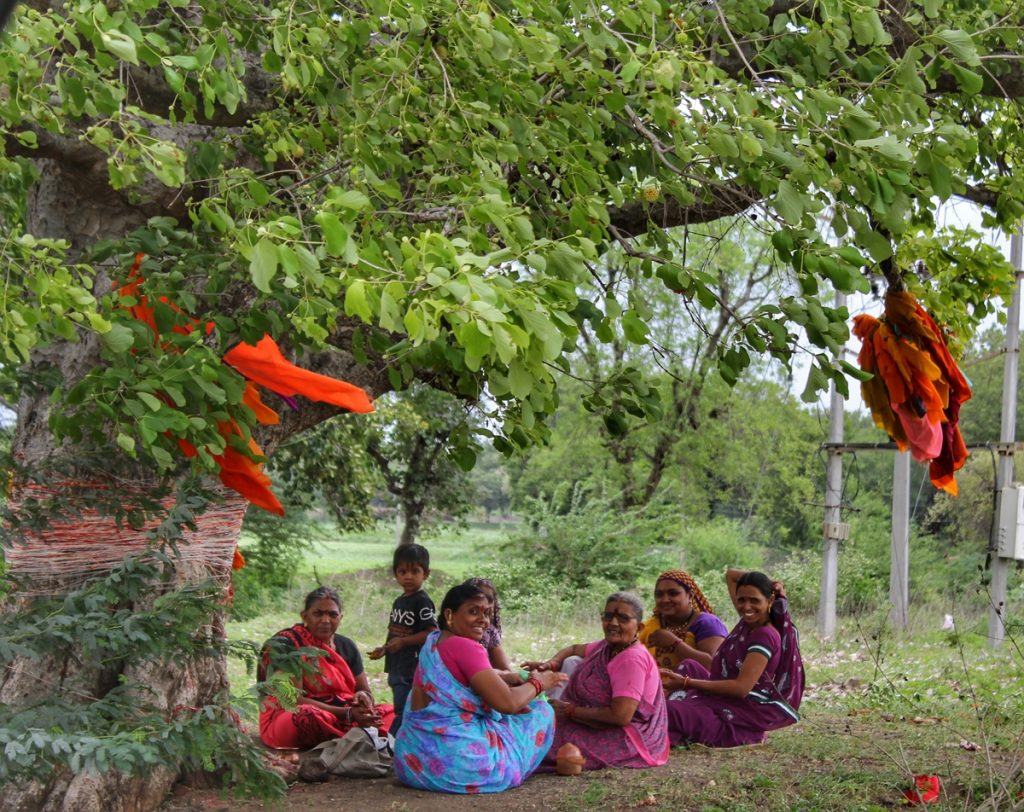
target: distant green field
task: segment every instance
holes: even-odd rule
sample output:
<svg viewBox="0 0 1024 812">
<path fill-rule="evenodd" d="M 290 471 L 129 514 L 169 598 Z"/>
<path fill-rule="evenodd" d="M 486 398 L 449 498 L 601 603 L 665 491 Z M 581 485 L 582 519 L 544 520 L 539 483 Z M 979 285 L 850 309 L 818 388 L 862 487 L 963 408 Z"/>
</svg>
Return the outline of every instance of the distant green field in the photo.
<svg viewBox="0 0 1024 812">
<path fill-rule="evenodd" d="M 343 535 L 318 542 L 315 551 L 308 555 L 299 576 L 311 577 L 315 569 L 321 576 L 390 567 L 396 540 L 393 528 L 381 528 L 373 531 Z M 448 530 L 439 535 L 426 538 L 420 542 L 429 550 L 431 557 L 431 568 L 458 577 L 466 577 L 475 564 L 500 555 L 500 546 L 507 536 L 506 529 L 482 526 L 461 531 Z"/>
</svg>

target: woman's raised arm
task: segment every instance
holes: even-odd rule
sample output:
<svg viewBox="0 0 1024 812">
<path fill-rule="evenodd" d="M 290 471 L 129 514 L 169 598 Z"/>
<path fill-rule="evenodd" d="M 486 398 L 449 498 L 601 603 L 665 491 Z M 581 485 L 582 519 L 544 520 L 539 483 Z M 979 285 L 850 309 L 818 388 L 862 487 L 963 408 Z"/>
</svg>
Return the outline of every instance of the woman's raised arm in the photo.
<svg viewBox="0 0 1024 812">
<path fill-rule="evenodd" d="M 748 571 L 731 567 L 727 568 L 725 578 L 730 597 L 737 612 L 739 612 L 740 608 L 737 602 L 737 586 L 738 582 Z"/>
</svg>

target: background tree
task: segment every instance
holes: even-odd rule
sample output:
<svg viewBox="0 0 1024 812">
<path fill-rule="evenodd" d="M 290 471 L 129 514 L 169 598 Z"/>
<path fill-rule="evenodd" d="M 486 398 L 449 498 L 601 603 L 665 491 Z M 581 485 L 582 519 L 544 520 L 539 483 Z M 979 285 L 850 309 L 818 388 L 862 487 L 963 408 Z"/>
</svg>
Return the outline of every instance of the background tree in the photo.
<svg viewBox="0 0 1024 812">
<path fill-rule="evenodd" d="M 1010 281 L 1005 265 L 964 265 L 969 237 L 933 232 L 936 201 L 963 194 L 989 207 L 991 221 L 1010 226 L 1022 215 L 1021 190 L 1013 175 L 1019 152 L 1020 22 L 1015 5 L 933 2 L 892 6 L 774 4 L 764 9 L 739 0 L 712 5 L 537 3 L 502 0 L 469 6 L 456 2 L 274 5 L 241 1 L 83 3 L 21 5 L 0 47 L 0 121 L 6 155 L 0 163 L 0 214 L 9 236 L 0 248 L 8 272 L 0 328 L 5 394 L 19 403 L 15 455 L 36 478 L 46 463 L 73 470 L 77 481 L 181 479 L 187 468 L 211 474 L 226 443 L 217 426 L 229 418 L 252 430 L 241 379 L 219 359 L 229 346 L 270 333 L 311 368 L 352 381 L 377 395 L 421 379 L 471 400 L 487 393 L 489 424 L 502 451 L 540 439 L 557 401 L 555 374 L 582 328 L 606 317 L 581 304 L 580 287 L 610 247 L 635 254 L 686 300 L 718 301 L 714 283 L 676 263 L 678 246 L 667 230 L 749 210 L 757 214 L 779 257 L 794 269 L 799 293 L 757 312 L 719 365 L 736 375 L 754 352 L 789 357 L 799 324 L 817 352 L 808 382 L 809 398 L 843 368 L 832 361 L 846 334 L 844 309 L 827 306 L 834 290 L 866 290 L 863 266 L 919 293 L 942 321 L 969 324 Z M 150 806 L 169 785 L 174 771 L 131 764 L 119 773 L 80 774 L 82 741 L 71 737 L 67 750 L 47 751 L 48 783 L 3 791 L 4 804 L 59 805 L 65 796 L 108 806 Z M 22 704 L 56 690 L 52 674 L 74 681 L 83 706 L 101 705 L 117 678 L 100 655 L 63 670 L 25 660 L 4 672 L 0 698 Z M 213 704 L 223 680 L 223 667 L 175 658 L 168 674 L 126 667 L 120 676 L 159 686 L 157 709 Z M 118 290 L 137 251 L 145 254 L 142 292 L 155 303 L 161 296 L 217 329 L 179 334 L 166 329 L 185 317 L 159 305 L 160 342 L 132 318 Z M 314 403 L 259 435 L 265 451 L 335 412 Z M 118 607 L 158 600 L 159 589 L 111 599 Z M 825 211 L 832 229 L 848 245 L 824 244 L 819 220 Z M 650 384 L 621 377 L 622 390 L 642 399 Z M 932 276 L 927 284 L 906 272 L 923 257 Z M 180 457 L 180 440 L 199 451 L 190 463 Z M 196 576 L 183 565 L 164 587 Z"/>
<path fill-rule="evenodd" d="M 385 492 L 394 499 L 401 524 L 399 544 L 412 544 L 422 532 L 427 519 L 437 523 L 462 519 L 475 505 L 475 491 L 468 473 L 476 460 L 471 438 L 472 416 L 466 406 L 450 395 L 415 384 L 411 390 L 385 399 L 366 428 L 366 453 L 377 467 Z"/>
<path fill-rule="evenodd" d="M 748 352 L 730 347 L 766 301 L 778 302 L 784 291 L 784 281 L 773 265 L 774 253 L 768 241 L 740 218 L 711 228 L 670 234 L 680 240 L 678 262 L 684 273 L 703 279 L 715 295 L 680 303 L 680 296 L 665 287 L 663 268 L 657 278 L 645 279 L 642 259 L 609 256 L 583 297 L 597 303 L 604 318 L 582 329 L 579 373 L 594 387 L 585 404 L 604 418 L 603 438 L 620 478 L 621 507 L 627 509 L 650 502 L 656 495 L 678 443 L 685 434 L 700 431 L 706 416 L 712 416 L 729 395 L 713 383 L 721 377 L 734 385 L 739 370 L 751 363 Z M 676 285 L 676 275 L 668 276 L 669 285 Z"/>
</svg>

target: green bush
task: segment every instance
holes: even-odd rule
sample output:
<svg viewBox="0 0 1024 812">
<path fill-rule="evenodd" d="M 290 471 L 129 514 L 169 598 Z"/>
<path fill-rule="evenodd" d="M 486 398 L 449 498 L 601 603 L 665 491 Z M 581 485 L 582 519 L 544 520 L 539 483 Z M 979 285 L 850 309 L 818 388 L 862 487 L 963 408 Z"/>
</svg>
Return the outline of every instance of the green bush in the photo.
<svg viewBox="0 0 1024 812">
<path fill-rule="evenodd" d="M 574 591 L 585 589 L 595 580 L 603 580 L 620 588 L 630 588 L 643 583 L 659 571 L 677 564 L 679 554 L 670 550 L 679 536 L 681 519 L 676 508 L 664 505 L 648 506 L 625 512 L 611 500 L 603 498 L 588 499 L 577 488 L 566 510 L 563 504 L 534 502 L 534 513 L 504 548 L 510 558 L 530 562 L 539 574 L 547 573 Z"/>
<path fill-rule="evenodd" d="M 687 524 L 680 528 L 679 547 L 682 568 L 691 573 L 717 571 L 721 581 L 726 567 L 732 566 L 747 569 L 757 569 L 763 566 L 766 551 L 758 544 L 750 540 L 744 524 L 734 519 L 717 518 L 704 524 Z"/>
</svg>

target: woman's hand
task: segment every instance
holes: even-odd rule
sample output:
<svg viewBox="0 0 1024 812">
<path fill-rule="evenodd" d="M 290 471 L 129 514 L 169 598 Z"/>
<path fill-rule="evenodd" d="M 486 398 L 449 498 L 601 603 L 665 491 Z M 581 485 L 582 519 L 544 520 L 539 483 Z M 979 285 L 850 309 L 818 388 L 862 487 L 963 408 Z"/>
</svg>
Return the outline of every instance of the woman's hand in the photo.
<svg viewBox="0 0 1024 812">
<path fill-rule="evenodd" d="M 673 648 L 681 641 L 678 637 L 669 631 L 664 629 L 659 629 L 650 634 L 648 639 L 648 643 L 656 647 L 666 649 Z"/>
<path fill-rule="evenodd" d="M 353 700 L 353 705 L 373 709 L 375 703 L 372 695 L 368 691 L 360 690 L 355 693 Z"/>
<path fill-rule="evenodd" d="M 775 581 L 772 583 L 772 587 L 775 598 L 786 598 L 786 595 L 784 585 L 781 581 Z"/>
<path fill-rule="evenodd" d="M 568 681 L 569 677 L 555 670 L 541 671 L 531 672 L 530 676 L 540 681 L 544 691 L 548 691 Z"/>
<path fill-rule="evenodd" d="M 348 709 L 350 713 L 351 724 L 361 727 L 379 726 L 382 720 L 381 716 L 373 706 L 367 707 L 363 705 L 352 704 Z"/>
<path fill-rule="evenodd" d="M 549 702 L 555 713 L 556 723 L 564 723 L 567 719 L 571 718 L 571 713 L 575 707 L 570 703 L 557 699 L 550 699 Z"/>
<path fill-rule="evenodd" d="M 680 690 L 685 688 L 688 682 L 688 678 L 668 668 L 660 668 L 659 672 L 661 676 L 663 686 L 669 690 Z"/>
<path fill-rule="evenodd" d="M 499 670 L 498 673 L 502 680 L 511 687 L 515 687 L 523 684 L 526 681 L 520 676 L 519 671 Z"/>
<path fill-rule="evenodd" d="M 520 667 L 526 669 L 531 672 L 539 672 L 558 671 L 561 666 L 561 662 L 555 658 L 545 661 L 525 661 L 520 664 Z"/>
</svg>

